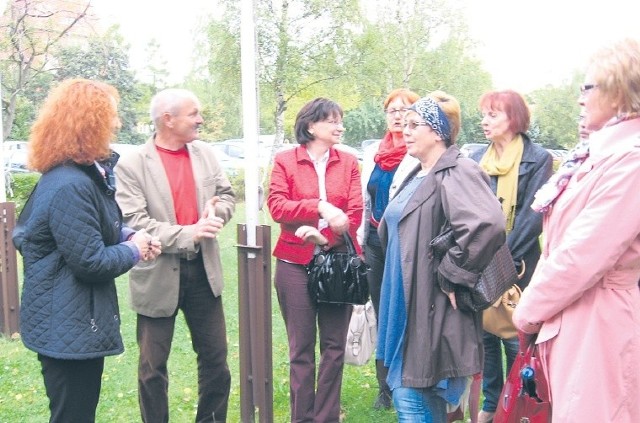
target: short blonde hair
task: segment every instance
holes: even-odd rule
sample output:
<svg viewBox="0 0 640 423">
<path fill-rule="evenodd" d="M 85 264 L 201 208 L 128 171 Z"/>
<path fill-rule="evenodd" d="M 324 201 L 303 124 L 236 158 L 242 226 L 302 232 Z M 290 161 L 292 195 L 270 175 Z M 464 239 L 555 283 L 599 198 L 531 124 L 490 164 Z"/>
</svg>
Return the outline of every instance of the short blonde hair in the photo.
<svg viewBox="0 0 640 423">
<path fill-rule="evenodd" d="M 455 144 L 461 127 L 461 108 L 457 99 L 451 95 L 446 93 L 447 92 L 437 90 L 430 93 L 428 96 L 434 100 L 446 115 L 449 122 L 450 130 L 450 137 L 451 144 Z"/>
<path fill-rule="evenodd" d="M 605 97 L 618 103 L 618 113 L 640 112 L 640 41 L 633 39 L 627 38 L 604 47 L 597 51 L 591 58 L 589 62 L 589 70 L 593 73 L 594 79 L 593 83 L 597 84 Z"/>
</svg>

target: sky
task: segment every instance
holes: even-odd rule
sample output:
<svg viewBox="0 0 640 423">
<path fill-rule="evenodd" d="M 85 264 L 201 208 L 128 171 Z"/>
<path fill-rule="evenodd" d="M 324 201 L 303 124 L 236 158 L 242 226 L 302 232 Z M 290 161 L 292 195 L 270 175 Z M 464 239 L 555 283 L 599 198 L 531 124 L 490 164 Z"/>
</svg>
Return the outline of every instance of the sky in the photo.
<svg viewBox="0 0 640 423">
<path fill-rule="evenodd" d="M 570 79 L 575 71 L 584 71 L 590 55 L 602 45 L 626 37 L 640 39 L 640 0 L 537 0 L 533 1 L 511 0 L 465 0 L 468 4 L 468 19 L 471 35 L 481 43 L 477 56 L 483 60 L 485 67 L 492 75 L 497 89 L 510 88 L 525 92 L 550 84 L 559 84 Z"/>
<path fill-rule="evenodd" d="M 476 54 L 493 77 L 496 89 L 512 88 L 525 93 L 548 84 L 559 84 L 570 79 L 575 71 L 584 70 L 587 59 L 600 45 L 627 36 L 640 39 L 640 0 L 461 0 L 467 5 L 467 18 L 472 36 L 479 44 Z M 180 81 L 189 71 L 192 47 L 192 34 L 199 17 L 215 10 L 216 0 L 181 0 L 177 2 L 163 2 L 155 0 L 92 0 L 95 10 L 108 23 L 119 23 L 122 34 L 131 45 L 131 64 L 134 69 L 144 68 L 146 44 L 154 37 L 161 45 L 161 53 L 170 65 L 171 75 L 170 82 Z"/>
</svg>

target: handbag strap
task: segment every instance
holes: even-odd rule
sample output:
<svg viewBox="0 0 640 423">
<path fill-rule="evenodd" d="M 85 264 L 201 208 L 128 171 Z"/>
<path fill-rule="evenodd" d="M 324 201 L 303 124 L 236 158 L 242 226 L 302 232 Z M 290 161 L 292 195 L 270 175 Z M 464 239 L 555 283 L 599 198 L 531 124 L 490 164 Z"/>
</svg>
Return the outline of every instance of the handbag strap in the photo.
<svg viewBox="0 0 640 423">
<path fill-rule="evenodd" d="M 342 235 L 344 239 L 347 250 L 350 255 L 357 255 L 356 249 L 351 236 L 350 235 L 348 231 L 345 231 Z"/>
</svg>

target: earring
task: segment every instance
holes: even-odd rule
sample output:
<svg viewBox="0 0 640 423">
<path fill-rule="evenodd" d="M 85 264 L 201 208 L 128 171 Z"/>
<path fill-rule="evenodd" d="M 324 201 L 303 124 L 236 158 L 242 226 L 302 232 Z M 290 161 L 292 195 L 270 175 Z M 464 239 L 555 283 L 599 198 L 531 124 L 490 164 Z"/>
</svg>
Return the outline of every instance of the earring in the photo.
<svg viewBox="0 0 640 423">
<path fill-rule="evenodd" d="M 307 131 L 312 135 L 314 135 L 314 131 L 312 130 Z"/>
</svg>

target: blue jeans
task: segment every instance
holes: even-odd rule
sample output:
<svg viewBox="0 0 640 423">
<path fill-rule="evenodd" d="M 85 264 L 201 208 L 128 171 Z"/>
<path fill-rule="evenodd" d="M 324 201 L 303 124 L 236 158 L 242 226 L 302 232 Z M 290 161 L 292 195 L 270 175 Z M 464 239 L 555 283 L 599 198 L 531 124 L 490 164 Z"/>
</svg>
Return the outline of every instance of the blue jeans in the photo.
<svg viewBox="0 0 640 423">
<path fill-rule="evenodd" d="M 509 373 L 518 351 L 518 337 L 510 339 L 502 339 L 485 331 L 483 334 L 484 356 L 484 363 L 482 387 L 484 397 L 485 397 L 482 409 L 489 412 L 493 412 L 496 410 L 499 397 L 503 388 L 505 376 Z M 502 345 L 504 345 L 507 362 L 507 366 L 506 373 L 503 372 L 503 368 Z"/>
<path fill-rule="evenodd" d="M 399 387 L 392 391 L 393 402 L 396 410 L 399 423 L 446 423 L 447 419 L 446 402 L 443 398 L 438 395 L 436 387 L 424 388 L 415 388 Z"/>
</svg>

